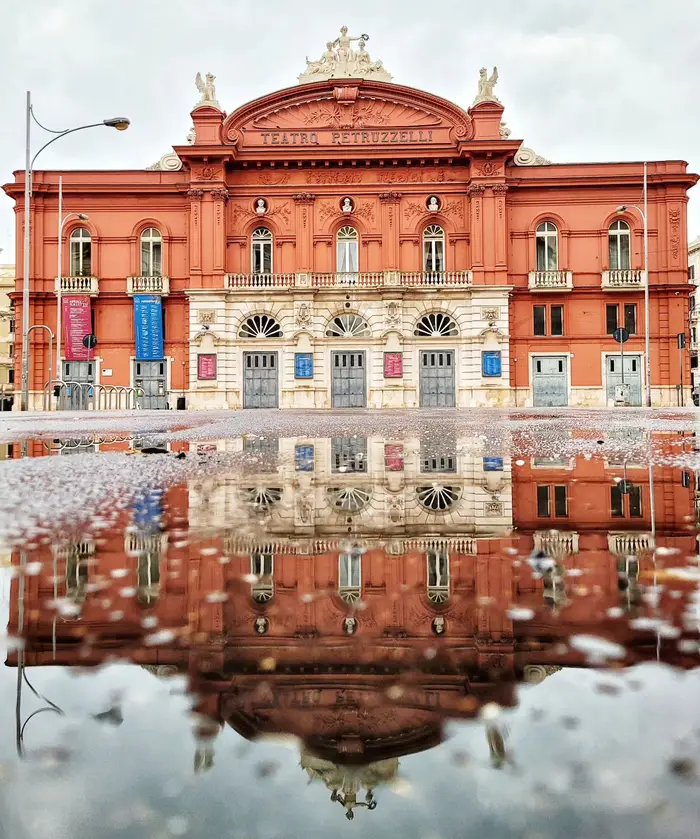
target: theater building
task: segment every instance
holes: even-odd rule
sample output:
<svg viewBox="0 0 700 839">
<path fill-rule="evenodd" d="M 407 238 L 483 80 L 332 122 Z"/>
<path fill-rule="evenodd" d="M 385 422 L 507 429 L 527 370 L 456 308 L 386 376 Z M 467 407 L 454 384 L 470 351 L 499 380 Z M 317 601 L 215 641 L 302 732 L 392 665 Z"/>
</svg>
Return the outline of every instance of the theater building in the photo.
<svg viewBox="0 0 700 839">
<path fill-rule="evenodd" d="M 225 112 L 216 99 L 213 76 L 196 79 L 201 98 L 193 111 L 189 138 L 154 166 L 136 171 L 34 172 L 32 202 L 31 323 L 57 327 L 57 291 L 62 292 L 63 380 L 143 388 L 143 408 L 338 408 L 607 405 L 624 373 L 632 404 L 641 404 L 645 383 L 643 225 L 638 211 L 615 209 L 640 202 L 642 163 L 552 164 L 512 138 L 495 91 L 497 73 L 481 72 L 474 102 L 466 109 L 431 93 L 401 86 L 345 32 L 317 62 L 309 62 L 297 84 Z M 681 160 L 649 163 L 651 387 L 654 405 L 677 405 L 679 381 L 690 382 L 687 354 L 676 352 L 676 337 L 688 324 L 686 192 L 697 181 Z M 45 330 L 32 332 L 30 386 L 33 406 L 40 407 L 45 384 L 51 379 Z M 65 223 L 61 277 L 57 277 L 57 185 L 62 174 L 64 208 L 90 217 Z M 15 200 L 18 219 L 23 213 L 23 172 L 4 189 Z M 611 334 L 618 325 L 630 330 L 623 363 Z M 89 331 L 97 335 L 97 347 L 86 350 L 81 341 Z M 20 324 L 22 263 L 15 296 Z M 20 382 L 20 352 L 14 380 Z"/>
</svg>

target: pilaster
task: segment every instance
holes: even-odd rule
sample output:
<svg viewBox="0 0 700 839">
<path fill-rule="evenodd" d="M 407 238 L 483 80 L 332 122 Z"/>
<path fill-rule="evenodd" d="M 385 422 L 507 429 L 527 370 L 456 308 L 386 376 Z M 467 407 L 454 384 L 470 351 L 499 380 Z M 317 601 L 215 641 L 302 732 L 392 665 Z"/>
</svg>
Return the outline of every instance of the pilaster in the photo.
<svg viewBox="0 0 700 839">
<path fill-rule="evenodd" d="M 402 195 L 400 192 L 390 191 L 388 192 L 380 193 L 382 220 L 382 259 L 385 268 L 391 271 L 399 268 L 399 207 Z"/>
<path fill-rule="evenodd" d="M 314 221 L 313 214 L 313 205 L 317 196 L 311 193 L 297 193 L 292 196 L 295 203 L 295 223 L 297 234 L 297 270 L 301 272 L 309 272 L 313 270 L 313 250 L 312 246 Z"/>
</svg>

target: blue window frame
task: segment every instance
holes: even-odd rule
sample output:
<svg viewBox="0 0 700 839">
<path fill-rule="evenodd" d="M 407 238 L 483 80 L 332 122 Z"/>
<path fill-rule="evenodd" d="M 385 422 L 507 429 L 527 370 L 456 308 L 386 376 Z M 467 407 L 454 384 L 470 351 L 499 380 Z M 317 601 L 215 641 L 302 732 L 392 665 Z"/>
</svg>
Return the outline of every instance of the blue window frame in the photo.
<svg viewBox="0 0 700 839">
<path fill-rule="evenodd" d="M 482 351 L 482 377 L 500 377 L 502 374 L 501 355 L 501 351 Z"/>
<path fill-rule="evenodd" d="M 296 471 L 309 472 L 314 471 L 314 445 L 295 445 L 295 467 Z"/>
<path fill-rule="evenodd" d="M 503 458 L 497 457 L 483 457 L 483 470 L 486 472 L 503 471 Z"/>
<path fill-rule="evenodd" d="M 313 358 L 311 353 L 295 353 L 295 378 L 300 379 L 306 379 L 313 378 Z"/>
</svg>

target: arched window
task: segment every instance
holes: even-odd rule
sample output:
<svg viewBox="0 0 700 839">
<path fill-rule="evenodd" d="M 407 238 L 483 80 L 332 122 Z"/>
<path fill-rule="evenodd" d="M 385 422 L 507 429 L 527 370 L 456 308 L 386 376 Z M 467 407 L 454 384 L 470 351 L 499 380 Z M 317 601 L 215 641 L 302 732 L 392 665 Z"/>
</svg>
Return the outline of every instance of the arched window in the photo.
<svg viewBox="0 0 700 839">
<path fill-rule="evenodd" d="M 354 548 L 339 554 L 339 578 L 338 591 L 339 595 L 346 603 L 350 604 L 358 602 L 361 596 L 361 568 L 362 552 Z"/>
<path fill-rule="evenodd" d="M 556 226 L 551 222 L 543 222 L 537 227 L 536 234 L 536 271 L 554 271 L 558 270 L 558 232 Z"/>
<path fill-rule="evenodd" d="M 160 563 L 161 555 L 159 551 L 148 551 L 139 555 L 138 560 L 137 572 L 138 592 L 138 599 L 141 604 L 145 606 L 151 606 L 158 600 L 160 591 Z"/>
<path fill-rule="evenodd" d="M 449 337 L 458 335 L 458 329 L 456 324 L 452 317 L 446 314 L 439 312 L 427 314 L 420 318 L 414 331 L 414 335 L 418 337 Z"/>
<path fill-rule="evenodd" d="M 326 337 L 340 337 L 344 338 L 357 337 L 365 337 L 370 335 L 370 329 L 365 319 L 359 315 L 349 313 L 339 315 L 333 318 L 329 324 L 326 333 Z"/>
<path fill-rule="evenodd" d="M 141 234 L 141 253 L 140 268 L 142 276 L 162 276 L 162 237 L 159 231 L 155 228 L 148 228 Z"/>
<path fill-rule="evenodd" d="M 363 489 L 355 487 L 346 487 L 342 488 L 332 487 L 327 489 L 329 501 L 335 511 L 345 514 L 354 514 L 362 511 L 369 503 L 371 496 L 369 492 Z"/>
<path fill-rule="evenodd" d="M 353 273 L 359 271 L 358 238 L 358 234 L 355 228 L 348 226 L 344 226 L 338 231 L 337 238 L 337 260 L 336 271 L 340 273 Z"/>
<path fill-rule="evenodd" d="M 266 550 L 251 554 L 251 573 L 255 578 L 251 586 L 251 594 L 254 600 L 259 603 L 265 603 L 270 601 L 274 594 L 273 569 L 273 554 Z"/>
<path fill-rule="evenodd" d="M 273 258 L 273 237 L 271 231 L 264 227 L 257 227 L 253 233 L 251 243 L 252 248 L 251 253 L 251 273 L 256 274 L 268 274 L 272 273 Z"/>
<path fill-rule="evenodd" d="M 444 247 L 445 237 L 444 230 L 438 225 L 430 225 L 425 230 L 423 234 L 423 268 L 425 272 L 441 272 L 445 270 L 444 263 Z"/>
<path fill-rule="evenodd" d="M 282 488 L 276 487 L 264 487 L 260 488 L 252 487 L 244 489 L 244 498 L 245 502 L 258 511 L 269 511 L 273 506 L 279 502 L 282 497 L 283 492 Z M 257 470 L 262 472 L 262 469 Z"/>
<path fill-rule="evenodd" d="M 278 338 L 282 337 L 282 331 L 278 322 L 274 317 L 264 314 L 258 314 L 247 318 L 241 326 L 239 334 L 241 338 L 257 339 L 270 338 Z"/>
<path fill-rule="evenodd" d="M 427 567 L 427 595 L 429 600 L 434 603 L 445 603 L 449 598 L 450 589 L 449 568 L 449 555 L 445 549 L 435 549 L 426 551 Z"/>
<path fill-rule="evenodd" d="M 457 487 L 436 484 L 428 486 L 420 486 L 416 488 L 416 494 L 419 502 L 426 510 L 434 512 L 443 512 L 449 509 L 460 497 L 460 492 Z"/>
<path fill-rule="evenodd" d="M 80 227 L 73 230 L 70 236 L 70 272 L 71 276 L 91 276 L 91 237 L 89 231 L 84 228 Z"/>
<path fill-rule="evenodd" d="M 617 220 L 609 227 L 609 270 L 630 269 L 630 226 L 623 220 Z"/>
</svg>

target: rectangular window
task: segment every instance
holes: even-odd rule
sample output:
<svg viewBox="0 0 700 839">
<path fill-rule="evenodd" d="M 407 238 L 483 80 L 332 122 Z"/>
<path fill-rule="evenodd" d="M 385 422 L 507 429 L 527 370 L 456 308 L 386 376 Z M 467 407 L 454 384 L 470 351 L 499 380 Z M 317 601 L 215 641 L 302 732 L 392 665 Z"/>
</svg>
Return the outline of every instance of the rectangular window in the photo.
<svg viewBox="0 0 700 839">
<path fill-rule="evenodd" d="M 695 279 L 695 267 L 696 266 L 692 265 L 688 267 L 688 279 L 692 281 L 693 280 Z"/>
<path fill-rule="evenodd" d="M 273 570 L 273 555 L 270 553 L 255 553 L 251 555 L 251 573 L 259 577 L 267 577 L 272 576 Z"/>
<path fill-rule="evenodd" d="M 546 307 L 537 305 L 533 307 L 533 318 L 534 336 L 546 336 Z"/>
<path fill-rule="evenodd" d="M 629 513 L 630 517 L 642 517 L 641 487 L 637 485 L 631 487 L 629 495 Z"/>
<path fill-rule="evenodd" d="M 606 304 L 606 328 L 607 334 L 612 335 L 618 327 L 618 308 L 617 304 Z"/>
<path fill-rule="evenodd" d="M 567 487 L 564 485 L 554 486 L 554 499 L 555 517 L 565 517 L 568 515 L 567 504 Z"/>
<path fill-rule="evenodd" d="M 611 515 L 616 518 L 624 516 L 623 495 L 619 484 L 612 486 L 610 491 L 611 497 Z"/>
<path fill-rule="evenodd" d="M 446 551 L 442 550 L 429 550 L 426 552 L 428 585 L 429 589 L 449 589 L 449 557 Z"/>
<path fill-rule="evenodd" d="M 331 472 L 336 473 L 367 473 L 367 437 L 338 437 L 331 440 L 331 453 L 332 461 Z"/>
<path fill-rule="evenodd" d="M 361 553 L 354 551 L 350 552 L 344 552 L 339 555 L 339 588 L 344 589 L 361 588 Z"/>
<path fill-rule="evenodd" d="M 538 517 L 550 517 L 550 490 L 549 486 L 541 486 L 537 485 L 537 513 Z"/>
<path fill-rule="evenodd" d="M 636 325 L 636 304 L 624 304 L 624 321 L 625 329 L 632 335 L 636 334 L 637 330 Z"/>
<path fill-rule="evenodd" d="M 14 384 L 15 380 L 15 373 L 14 368 L 10 368 L 8 372 L 8 383 L 10 384 Z"/>
<path fill-rule="evenodd" d="M 550 322 L 551 328 L 549 333 L 553 336 L 564 336 L 563 319 L 563 305 L 552 305 L 550 308 Z"/>
</svg>

